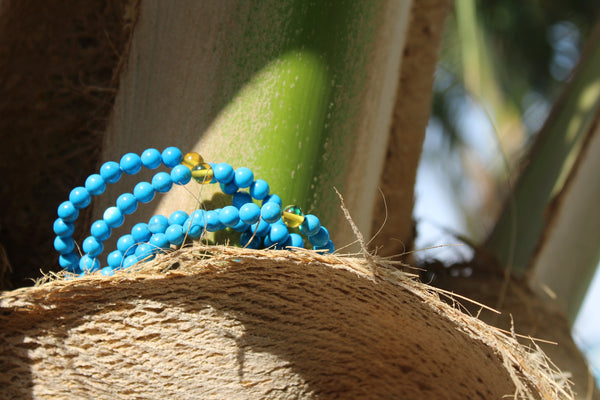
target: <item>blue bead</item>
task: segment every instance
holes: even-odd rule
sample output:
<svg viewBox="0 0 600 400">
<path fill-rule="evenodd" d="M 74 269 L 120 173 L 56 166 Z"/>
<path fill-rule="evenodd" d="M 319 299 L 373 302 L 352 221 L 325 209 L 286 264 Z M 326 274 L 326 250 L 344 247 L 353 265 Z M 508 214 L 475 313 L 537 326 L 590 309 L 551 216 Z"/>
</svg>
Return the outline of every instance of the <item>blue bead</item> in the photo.
<svg viewBox="0 0 600 400">
<path fill-rule="evenodd" d="M 83 241 L 82 246 L 83 251 L 91 257 L 96 257 L 103 252 L 103 244 L 96 239 L 95 237 L 91 236 L 89 236 Z"/>
<path fill-rule="evenodd" d="M 304 241 L 301 235 L 300 235 L 296 233 L 290 233 L 289 237 L 285 243 L 285 247 L 289 247 L 287 246 L 294 247 L 303 248 L 304 246 Z"/>
<path fill-rule="evenodd" d="M 277 243 L 273 242 L 269 237 L 268 235 L 263 238 L 263 247 L 268 249 L 272 249 L 277 248 Z"/>
<path fill-rule="evenodd" d="M 141 169 L 142 165 L 141 158 L 137 154 L 133 153 L 127 153 L 121 158 L 120 163 L 121 170 L 125 173 L 131 175 L 138 173 Z"/>
<path fill-rule="evenodd" d="M 97 220 L 92 224 L 90 228 L 90 232 L 94 237 L 100 241 L 105 241 L 110 237 L 111 233 L 111 229 L 108 225 L 105 220 Z"/>
<path fill-rule="evenodd" d="M 161 158 L 161 154 L 158 150 L 153 148 L 149 148 L 144 151 L 141 155 L 141 161 L 144 167 L 150 169 L 154 169 L 160 166 L 162 160 Z"/>
<path fill-rule="evenodd" d="M 153 259 L 154 253 L 156 249 L 151 245 L 148 243 L 142 243 L 137 246 L 136 252 L 135 250 L 135 255 L 138 261 L 140 261 L 145 260 L 145 261 Z"/>
<path fill-rule="evenodd" d="M 221 223 L 219 219 L 219 215 L 217 211 L 213 210 L 211 210 L 206 212 L 205 217 L 206 226 L 206 230 L 210 232 L 215 232 L 221 229 Z"/>
<path fill-rule="evenodd" d="M 72 222 L 68 222 L 62 219 L 63 218 L 59 218 L 54 221 L 53 225 L 53 229 L 54 233 L 58 236 L 65 237 L 70 237 L 73 233 L 75 228 L 73 223 Z"/>
<path fill-rule="evenodd" d="M 111 206 L 106 209 L 103 215 L 103 219 L 107 224 L 111 228 L 116 228 L 122 225 L 124 221 L 124 216 L 122 212 L 116 206 Z"/>
<path fill-rule="evenodd" d="M 239 232 L 244 232 L 248 230 L 250 226 L 249 224 L 245 223 L 241 220 L 236 225 L 231 228 Z"/>
<path fill-rule="evenodd" d="M 86 179 L 85 183 L 85 187 L 88 192 L 92 195 L 99 195 L 104 192 L 106 188 L 106 184 L 104 180 L 101 175 L 97 174 L 92 174 Z"/>
<path fill-rule="evenodd" d="M 313 250 L 327 250 L 327 251 L 323 253 L 332 253 L 335 251 L 335 247 L 332 241 L 330 240 L 328 240 L 326 244 L 323 246 L 313 246 Z"/>
<path fill-rule="evenodd" d="M 154 234 L 159 233 L 164 233 L 168 227 L 169 226 L 169 222 L 166 216 L 160 215 L 156 215 L 152 217 L 151 217 L 148 223 L 148 227 L 150 231 Z"/>
<path fill-rule="evenodd" d="M 139 243 L 146 242 L 149 240 L 152 235 L 152 233 L 149 229 L 148 225 L 144 223 L 137 223 L 132 227 L 131 234 L 132 235 L 135 242 L 135 243 Z"/>
<path fill-rule="evenodd" d="M 311 236 L 317 234 L 321 225 L 319 219 L 315 216 L 311 214 L 306 214 L 303 222 L 299 228 L 300 232 L 306 236 Z"/>
<path fill-rule="evenodd" d="M 282 223 L 273 223 L 269 232 L 268 236 L 271 241 L 278 244 L 284 244 L 289 237 L 289 233 L 288 229 L 286 225 Z"/>
<path fill-rule="evenodd" d="M 153 187 L 150 183 L 146 182 L 139 182 L 134 188 L 133 193 L 137 200 L 141 203 L 148 203 L 154 198 L 155 192 Z"/>
<path fill-rule="evenodd" d="M 100 271 L 102 275 L 107 276 L 113 276 L 114 274 L 114 270 L 109 266 L 105 267 L 103 267 Z"/>
<path fill-rule="evenodd" d="M 220 210 L 219 214 L 219 218 L 222 224 L 228 227 L 232 227 L 238 224 L 240 220 L 238 210 L 235 206 L 226 206 Z"/>
<path fill-rule="evenodd" d="M 120 268 L 123 261 L 123 254 L 120 250 L 115 250 L 108 254 L 107 259 L 107 265 L 113 269 L 118 269 Z"/>
<path fill-rule="evenodd" d="M 183 154 L 178 148 L 174 147 L 168 147 L 163 151 L 161 156 L 163 164 L 167 167 L 172 168 L 180 164 L 183 159 Z"/>
<path fill-rule="evenodd" d="M 184 185 L 188 183 L 191 179 L 192 175 L 191 174 L 191 170 L 185 166 L 180 164 L 174 167 L 171 171 L 171 178 L 174 183 L 178 185 Z"/>
<path fill-rule="evenodd" d="M 271 202 L 273 202 L 277 204 L 281 207 L 282 207 L 282 201 L 280 197 L 276 194 L 273 194 L 269 195 L 264 199 L 262 204 L 263 206 L 268 203 Z"/>
<path fill-rule="evenodd" d="M 187 213 L 181 210 L 180 210 L 173 212 L 169 217 L 168 222 L 170 225 L 177 224 L 182 226 L 185 222 L 188 217 Z"/>
<path fill-rule="evenodd" d="M 244 167 L 241 167 L 235 170 L 234 181 L 237 186 L 241 188 L 245 188 L 249 187 L 252 183 L 254 179 L 254 175 L 252 171 L 248 168 Z"/>
<path fill-rule="evenodd" d="M 274 202 L 268 202 L 261 207 L 261 216 L 264 221 L 268 223 L 274 223 L 278 221 L 281 217 L 282 213 L 280 205 Z"/>
<path fill-rule="evenodd" d="M 170 248 L 170 244 L 169 241 L 164 233 L 156 233 L 154 234 L 153 234 L 148 243 L 156 249 L 166 249 Z"/>
<path fill-rule="evenodd" d="M 70 237 L 63 237 L 57 236 L 54 241 L 54 246 L 55 250 L 61 254 L 67 254 L 71 253 L 74 249 L 75 247 L 75 243 L 73 239 L 69 236 Z"/>
<path fill-rule="evenodd" d="M 74 206 L 79 209 L 87 207 L 91 201 L 91 196 L 89 192 L 85 188 L 80 186 L 75 188 L 70 192 L 69 199 Z"/>
<path fill-rule="evenodd" d="M 122 269 L 128 268 L 132 266 L 138 262 L 138 260 L 136 256 L 134 255 L 128 255 L 123 261 Z"/>
<path fill-rule="evenodd" d="M 134 254 L 136 245 L 137 242 L 131 234 L 125 234 L 118 239 L 117 244 L 117 249 L 122 253 L 124 257 Z"/>
<path fill-rule="evenodd" d="M 110 161 L 103 164 L 100 169 L 100 176 L 104 179 L 105 183 L 109 183 L 110 184 L 115 183 L 119 180 L 122 175 L 122 171 L 119 164 L 113 161 Z"/>
<path fill-rule="evenodd" d="M 220 187 L 223 193 L 226 194 L 231 195 L 237 192 L 239 188 L 234 182 L 230 182 L 226 184 L 220 183 Z"/>
<path fill-rule="evenodd" d="M 182 244 L 184 240 L 185 236 L 185 232 L 183 229 L 182 225 L 178 224 L 171 224 L 165 232 L 165 236 L 170 243 L 177 246 Z"/>
<path fill-rule="evenodd" d="M 213 167 L 214 178 L 220 183 L 227 184 L 233 181 L 235 173 L 233 167 L 226 163 L 216 163 Z"/>
<path fill-rule="evenodd" d="M 259 237 L 255 235 L 253 239 L 252 237 L 252 233 L 247 232 L 243 232 L 240 236 L 240 245 L 243 247 L 253 249 L 257 249 L 261 246 L 261 241 Z"/>
<path fill-rule="evenodd" d="M 308 237 L 309 241 L 313 246 L 320 247 L 326 246 L 328 242 L 330 239 L 329 234 L 326 228 L 322 227 L 320 227 L 317 233 Z"/>
<path fill-rule="evenodd" d="M 72 252 L 72 253 L 60 255 L 59 260 L 59 262 L 60 266 L 70 272 L 75 272 L 78 270 L 79 266 L 79 257 L 76 253 Z"/>
<path fill-rule="evenodd" d="M 207 213 L 203 210 L 195 210 L 192 214 L 188 220 L 184 223 L 183 228 L 187 235 L 194 239 L 198 239 L 202 234 L 205 228 L 205 213 Z"/>
<path fill-rule="evenodd" d="M 84 273 L 88 272 L 92 272 L 96 271 L 100 269 L 100 263 L 98 259 L 91 257 L 87 255 L 83 255 L 79 261 L 79 267 Z"/>
<path fill-rule="evenodd" d="M 232 201 L 232 206 L 233 206 L 239 209 L 240 208 L 245 204 L 250 203 L 252 203 L 252 198 L 249 193 L 245 192 L 237 192 L 233 194 Z"/>
<path fill-rule="evenodd" d="M 256 232 L 256 236 L 262 237 L 267 235 L 268 234 L 271 227 L 271 224 L 270 224 L 265 221 L 261 219 L 260 221 L 256 223 L 251 225 L 251 232 Z"/>
<path fill-rule="evenodd" d="M 169 173 L 165 172 L 159 172 L 153 176 L 152 181 L 152 186 L 156 192 L 162 193 L 166 193 L 172 188 L 173 182 Z"/>
<path fill-rule="evenodd" d="M 123 193 L 117 198 L 116 203 L 117 208 L 125 215 L 129 215 L 136 211 L 138 202 L 136 198 L 133 194 L 129 193 Z"/>
<path fill-rule="evenodd" d="M 259 219 L 261 214 L 261 210 L 259 206 L 254 203 L 248 203 L 239 208 L 239 216 L 242 221 L 247 224 L 252 224 L 256 223 Z"/>
<path fill-rule="evenodd" d="M 74 221 L 78 218 L 79 214 L 79 210 L 69 201 L 63 201 L 59 206 L 57 210 L 58 216 L 65 221 L 70 222 Z"/>
<path fill-rule="evenodd" d="M 269 194 L 270 189 L 268 184 L 265 180 L 257 179 L 251 185 L 249 190 L 250 194 L 254 199 L 258 200 L 262 200 L 266 198 Z"/>
</svg>

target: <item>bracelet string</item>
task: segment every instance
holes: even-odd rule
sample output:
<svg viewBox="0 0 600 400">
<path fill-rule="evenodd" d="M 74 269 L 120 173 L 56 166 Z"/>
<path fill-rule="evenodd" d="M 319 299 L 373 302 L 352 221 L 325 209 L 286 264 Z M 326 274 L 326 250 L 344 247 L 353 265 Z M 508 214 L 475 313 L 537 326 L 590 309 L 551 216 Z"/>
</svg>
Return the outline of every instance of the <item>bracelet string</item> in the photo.
<svg viewBox="0 0 600 400">
<path fill-rule="evenodd" d="M 255 249 L 289 249 L 305 247 L 304 235 L 314 250 L 330 253 L 336 250 L 328 231 L 316 216 L 304 213 L 298 205 L 282 206 L 282 199 L 276 194 L 271 194 L 268 183 L 261 179 L 255 179 L 252 171 L 245 167 L 234 168 L 228 163 L 206 163 L 198 153 L 191 152 L 184 155 L 177 147 L 168 147 L 162 153 L 151 147 L 140 154 L 126 153 L 119 162 L 109 161 L 101 166 L 99 172 L 88 176 L 84 185 L 74 188 L 69 195 L 69 199 L 60 204 L 57 211 L 58 217 L 52 226 L 56 236 L 54 246 L 59 255 L 59 265 L 69 272 L 82 275 L 100 270 L 103 275 L 113 275 L 115 270 L 128 268 L 139 262 L 152 259 L 157 253 L 185 243 L 186 239 L 200 239 L 205 232 L 215 232 L 228 229 L 240 232 L 240 246 Z M 198 209 L 189 214 L 181 210 L 174 211 L 170 216 L 155 215 L 146 223 L 136 223 L 129 233 L 122 236 L 117 240 L 117 248 L 106 256 L 107 266 L 102 267 L 99 258 L 104 250 L 104 242 L 111 236 L 112 230 L 121 226 L 126 216 L 136 211 L 138 204 L 151 202 L 157 193 L 166 193 L 175 185 L 184 185 L 193 180 L 200 184 L 218 184 L 223 194 L 232 195 L 231 205 L 211 210 Z M 92 197 L 103 194 L 108 184 L 117 183 L 123 174 L 136 175 L 142 168 L 155 169 L 161 165 L 170 168 L 170 172 L 157 172 L 150 182 L 143 181 L 136 184 L 131 193 L 124 193 L 117 197 L 115 206 L 108 207 L 104 212 L 102 218 L 91 224 L 89 236 L 81 243 L 81 256 L 72 237 L 80 210 L 90 205 Z"/>
</svg>

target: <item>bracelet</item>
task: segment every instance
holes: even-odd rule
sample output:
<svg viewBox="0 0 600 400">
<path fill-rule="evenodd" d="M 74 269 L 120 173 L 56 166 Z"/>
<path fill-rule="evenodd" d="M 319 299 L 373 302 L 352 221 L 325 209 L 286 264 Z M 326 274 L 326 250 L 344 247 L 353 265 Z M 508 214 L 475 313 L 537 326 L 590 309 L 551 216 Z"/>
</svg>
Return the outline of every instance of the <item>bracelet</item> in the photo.
<svg viewBox="0 0 600 400">
<path fill-rule="evenodd" d="M 326 228 L 322 226 L 318 218 L 311 214 L 304 215 L 300 207 L 293 205 L 282 208 L 282 200 L 278 195 L 269 193 L 269 184 L 261 179 L 255 179 L 252 171 L 244 166 L 236 169 L 226 163 L 206 163 L 198 153 L 191 152 L 184 155 L 177 147 L 168 147 L 162 153 L 152 148 L 145 150 L 140 156 L 134 153 L 125 154 L 118 163 L 110 160 L 101 166 L 98 174 L 92 174 L 85 180 L 85 185 L 74 188 L 69 195 L 69 199 L 58 206 L 58 217 L 52 226 L 56 236 L 54 246 L 59 255 L 59 265 L 69 272 L 82 275 L 100 270 L 103 275 L 113 275 L 114 271 L 130 267 L 138 262 L 150 260 L 159 252 L 185 243 L 187 239 L 199 239 L 204 233 L 230 229 L 240 232 L 240 245 L 251 249 L 284 249 L 290 247 L 304 247 L 304 240 L 300 234 L 287 230 L 291 227 L 306 236 L 313 249 L 328 253 L 334 251 L 335 247 Z M 190 214 L 180 210 L 174 212 L 168 217 L 159 214 L 151 217 L 148 223 L 139 223 L 133 226 L 131 233 L 121 236 L 117 242 L 117 249 L 109 253 L 106 258 L 108 266 L 101 268 L 99 257 L 104 249 L 103 242 L 110 237 L 112 229 L 117 228 L 123 224 L 125 215 L 134 213 L 139 203 L 149 203 L 156 193 L 167 193 L 175 185 L 184 185 L 192 179 L 201 184 L 219 184 L 222 192 L 232 196 L 232 204 L 219 209 L 209 210 L 198 209 Z M 72 236 L 80 210 L 90 205 L 92 196 L 102 195 L 108 184 L 117 182 L 123 174 L 133 175 L 139 172 L 143 166 L 149 169 L 156 169 L 162 164 L 166 167 L 171 168 L 170 172 L 157 172 L 150 182 L 138 182 L 131 193 L 124 193 L 117 198 L 115 206 L 108 207 L 103 214 L 103 218 L 94 222 L 89 230 L 91 234 L 82 243 L 83 256 L 79 256 Z"/>
</svg>

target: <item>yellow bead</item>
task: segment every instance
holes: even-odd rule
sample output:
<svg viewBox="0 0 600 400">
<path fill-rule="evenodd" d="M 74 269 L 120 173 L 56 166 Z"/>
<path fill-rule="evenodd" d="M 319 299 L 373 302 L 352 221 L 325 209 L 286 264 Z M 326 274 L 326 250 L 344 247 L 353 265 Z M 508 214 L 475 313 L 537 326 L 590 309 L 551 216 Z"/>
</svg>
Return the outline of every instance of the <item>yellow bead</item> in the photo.
<svg viewBox="0 0 600 400">
<path fill-rule="evenodd" d="M 197 153 L 195 152 L 190 152 L 186 154 L 185 155 L 183 159 L 182 164 L 186 166 L 191 170 L 198 165 L 204 162 L 203 158 Z"/>
<path fill-rule="evenodd" d="M 197 182 L 203 184 L 210 184 L 214 176 L 214 172 L 210 165 L 206 163 L 200 163 L 192 168 L 192 178 Z"/>
<path fill-rule="evenodd" d="M 282 219 L 285 225 L 291 228 L 295 228 L 301 225 L 304 221 L 304 215 L 300 207 L 295 205 L 287 205 L 283 210 L 282 215 Z"/>
</svg>

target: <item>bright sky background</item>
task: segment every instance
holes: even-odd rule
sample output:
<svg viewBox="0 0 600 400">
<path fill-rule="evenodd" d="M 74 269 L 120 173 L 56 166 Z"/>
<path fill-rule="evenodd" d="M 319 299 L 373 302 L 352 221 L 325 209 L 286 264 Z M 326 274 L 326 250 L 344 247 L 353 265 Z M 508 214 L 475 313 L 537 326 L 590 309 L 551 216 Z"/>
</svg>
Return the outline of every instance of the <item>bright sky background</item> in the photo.
<svg viewBox="0 0 600 400">
<path fill-rule="evenodd" d="M 439 157 L 422 157 L 418 172 L 416 187 L 416 200 L 414 214 L 417 224 L 417 237 L 415 245 L 416 249 L 440 245 L 454 244 L 458 242 L 449 232 L 466 233 L 465 225 L 453 204 L 453 199 L 450 193 L 450 183 L 447 173 L 447 167 Z M 589 359 L 598 383 L 600 386 L 600 311 L 600 266 L 599 266 L 573 329 L 576 342 Z M 489 149 L 495 146 L 493 133 L 483 114 L 473 107 L 466 107 L 464 121 L 465 129 L 461 130 L 466 133 L 463 139 L 477 150 L 477 154 L 484 154 L 491 157 L 495 153 Z M 423 251 L 416 254 L 418 258 L 436 258 L 442 261 L 452 262 L 469 259 L 471 254 L 467 246 L 454 246 Z M 430 149 L 440 148 L 442 135 L 434 121 L 428 126 L 424 147 L 424 154 Z"/>
</svg>

